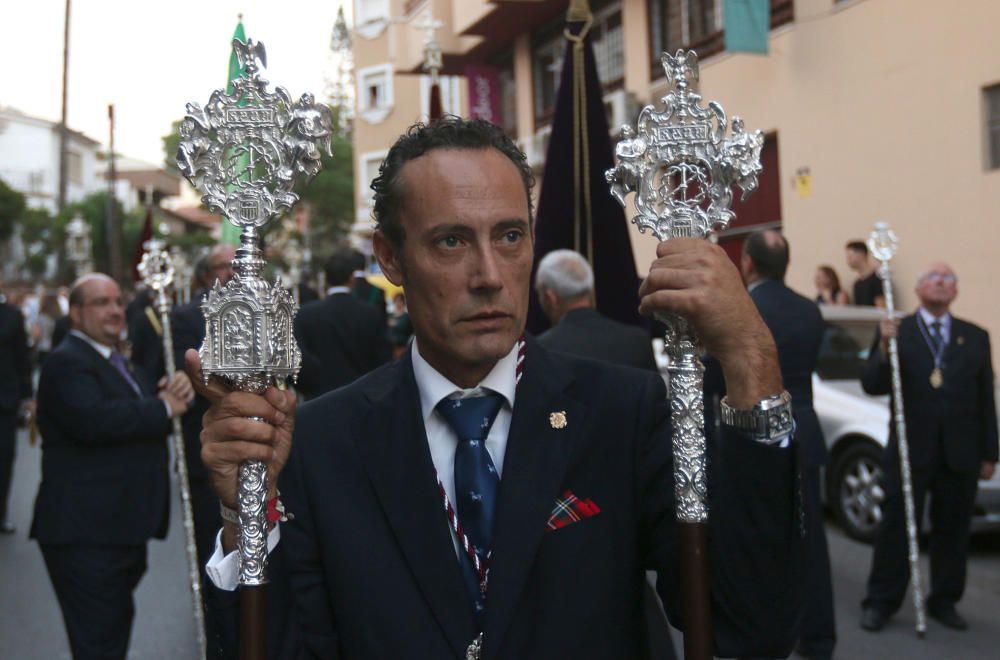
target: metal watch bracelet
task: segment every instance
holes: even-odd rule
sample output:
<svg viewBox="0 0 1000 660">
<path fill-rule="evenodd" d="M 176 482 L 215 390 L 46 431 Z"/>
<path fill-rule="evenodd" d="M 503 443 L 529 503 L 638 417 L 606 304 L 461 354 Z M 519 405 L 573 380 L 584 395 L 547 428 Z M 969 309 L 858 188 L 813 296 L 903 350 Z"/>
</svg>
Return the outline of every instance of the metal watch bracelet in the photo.
<svg viewBox="0 0 1000 660">
<path fill-rule="evenodd" d="M 791 395 L 785 390 L 779 394 L 770 396 L 757 402 L 752 409 L 746 410 L 737 409 L 729 405 L 727 397 L 723 398 L 720 404 L 721 419 L 723 423 L 750 436 L 753 440 L 765 444 L 776 444 L 792 433 L 794 426 L 791 404 Z"/>
</svg>

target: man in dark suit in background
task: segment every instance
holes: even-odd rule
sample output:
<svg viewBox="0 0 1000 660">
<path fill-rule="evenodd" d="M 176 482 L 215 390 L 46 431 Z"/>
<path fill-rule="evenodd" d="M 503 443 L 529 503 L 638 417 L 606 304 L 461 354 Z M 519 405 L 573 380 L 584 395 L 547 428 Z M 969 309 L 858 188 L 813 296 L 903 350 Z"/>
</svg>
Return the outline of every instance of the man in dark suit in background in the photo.
<svg viewBox="0 0 1000 660">
<path fill-rule="evenodd" d="M 921 306 L 914 315 L 880 322 L 880 335 L 868 359 L 862 382 L 867 393 L 881 396 L 891 392 L 891 371 L 888 358 L 888 338 L 897 336 L 916 521 L 920 523 L 927 493 L 931 495 L 931 524 L 930 547 L 931 587 L 927 602 L 928 614 L 950 628 L 965 630 L 968 622 L 955 609 L 964 592 L 970 521 L 979 479 L 991 479 L 998 457 L 998 437 L 989 333 L 973 324 L 954 317 L 948 311 L 957 294 L 957 278 L 948 264 L 934 263 L 920 277 L 915 288 Z M 878 631 L 901 605 L 910 578 L 895 422 L 890 418 L 890 442 L 885 452 L 883 520 L 876 539 L 861 623 L 865 630 Z"/>
<path fill-rule="evenodd" d="M 302 307 L 295 319 L 295 335 L 302 352 L 302 367 L 298 381 L 298 389 L 309 399 L 352 382 L 390 360 L 391 352 L 386 335 L 384 320 L 376 307 L 351 295 L 351 288 L 354 281 L 355 251 L 342 246 L 335 249 L 325 264 L 326 281 L 329 286 L 325 298 Z"/>
<path fill-rule="evenodd" d="M 552 327 L 538 338 L 540 344 L 552 350 L 651 371 L 657 371 L 649 334 L 645 330 L 604 317 L 595 309 L 593 271 L 585 259 L 578 253 L 571 250 L 556 250 L 549 253 L 539 262 L 535 279 L 535 286 L 540 304 Z"/>
<path fill-rule="evenodd" d="M 213 494 L 200 456 L 201 446 L 199 437 L 202 429 L 202 418 L 209 405 L 205 397 L 196 396 L 189 409 L 182 419 L 182 429 L 184 438 L 199 565 L 203 566 L 211 552 L 220 522 L 217 498 Z M 231 263 L 235 255 L 235 248 L 232 244 L 222 243 L 216 245 L 203 257 L 195 262 L 194 277 L 199 288 L 193 293 L 190 302 L 174 308 L 171 316 L 176 364 L 179 369 L 183 369 L 185 351 L 192 348 L 199 349 L 205 337 L 205 322 L 201 307 L 203 299 L 215 282 L 225 285 L 233 276 Z"/>
<path fill-rule="evenodd" d="M 19 308 L 8 303 L 0 295 L 0 533 L 11 534 L 17 530 L 7 517 L 8 499 L 16 450 L 16 438 L 19 415 L 23 408 L 31 405 L 32 390 L 31 373 L 32 369 L 23 316 Z"/>
<path fill-rule="evenodd" d="M 784 280 L 789 262 L 789 245 L 778 231 L 766 230 L 750 235 L 745 242 L 741 262 L 741 270 L 752 300 L 775 340 L 785 389 L 791 394 L 793 413 L 795 417 L 803 501 L 807 527 L 808 563 L 801 629 L 797 651 L 806 658 L 828 660 L 832 655 L 836 640 L 835 617 L 829 556 L 820 491 L 820 470 L 828 461 L 828 453 L 818 418 L 813 407 L 812 375 L 816 368 L 824 329 L 823 319 L 816 304 L 785 285 Z"/>
<path fill-rule="evenodd" d="M 272 567 L 272 589 L 294 591 L 293 604 L 269 610 L 271 657 L 462 658 L 480 642 L 483 658 L 640 658 L 645 640 L 641 596 L 647 568 L 658 570 L 658 588 L 674 617 L 679 613 L 678 532 L 674 497 L 670 413 L 663 381 L 658 375 L 558 354 L 527 338 L 522 346 L 533 264 L 530 168 L 516 145 L 492 123 L 451 118 L 413 127 L 391 148 L 375 183 L 375 251 L 386 278 L 406 289 L 415 338 L 406 357 L 301 407 L 295 422 L 294 396 L 271 387 L 263 396 L 228 391 L 216 381 L 201 389 L 216 400 L 207 415 L 202 454 L 224 506 L 236 507 L 235 465 L 251 456 L 267 461 L 271 474 L 282 470 L 281 491 L 296 518 L 282 524 Z M 789 652 L 799 603 L 800 540 L 795 492 L 795 450 L 789 423 L 756 435 L 725 426 L 716 469 L 731 487 L 714 493 L 710 511 L 715 648 L 719 655 L 783 656 Z M 763 423 L 757 402 L 784 399 L 774 343 L 724 252 L 706 241 L 681 239 L 664 243 L 640 292 L 643 312 L 683 310 L 724 366 L 730 406 Z M 227 519 L 210 576 L 229 588 L 236 526 Z M 188 351 L 189 373 L 199 372 L 198 356 Z"/>
<path fill-rule="evenodd" d="M 134 612 L 132 592 L 146 570 L 146 543 L 150 537 L 164 538 L 167 528 L 169 505 L 166 438 L 171 418 L 183 414 L 193 393 L 187 375 L 179 371 L 171 382 L 161 381 L 158 394 L 154 381 L 128 363 L 116 347 L 124 327 L 124 311 L 119 286 L 104 274 L 89 274 L 76 281 L 70 296 L 70 316 L 74 328 L 42 366 L 38 395 L 38 423 L 42 438 L 42 479 L 37 496 L 31 535 L 38 541 L 63 615 L 74 658 L 125 658 Z"/>
<path fill-rule="evenodd" d="M 352 249 L 353 277 L 351 284 L 351 293 L 358 299 L 375 307 L 379 312 L 384 327 L 387 327 L 387 308 L 384 291 L 379 287 L 372 284 L 366 279 L 367 269 L 367 261 L 365 257 L 360 251 Z M 334 286 L 329 281 L 326 286 Z"/>
</svg>

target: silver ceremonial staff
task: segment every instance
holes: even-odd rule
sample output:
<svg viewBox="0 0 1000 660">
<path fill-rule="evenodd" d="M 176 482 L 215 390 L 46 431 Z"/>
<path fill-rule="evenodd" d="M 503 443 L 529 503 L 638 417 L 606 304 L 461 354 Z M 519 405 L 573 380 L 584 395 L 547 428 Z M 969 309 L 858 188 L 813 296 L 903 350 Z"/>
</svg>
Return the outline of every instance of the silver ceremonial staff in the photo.
<svg viewBox="0 0 1000 660">
<path fill-rule="evenodd" d="M 924 638 L 926 631 L 926 619 L 920 570 L 917 528 L 910 461 L 905 419 L 900 365 L 897 340 L 894 336 L 888 341 L 893 395 L 893 415 L 897 438 L 908 545 L 908 557 L 916 621 L 915 629 L 919 638 Z M 890 262 L 897 251 L 898 239 L 887 223 L 877 222 L 867 242 L 870 251 L 881 264 L 877 275 L 882 279 L 886 307 L 889 318 L 895 315 Z"/>
<path fill-rule="evenodd" d="M 232 94 L 217 88 L 204 107 L 190 102 L 181 127 L 177 161 L 181 172 L 203 194 L 202 202 L 241 230 L 240 244 L 233 262 L 234 276 L 224 287 L 217 282 L 202 303 L 207 333 L 200 352 L 203 380 L 216 377 L 233 389 L 262 394 L 270 385 L 284 389 L 287 379 L 297 377 L 302 357 L 291 330 L 297 307 L 290 293 L 278 282 L 271 284 L 262 277 L 266 263 L 260 247 L 260 229 L 299 201 L 292 189 L 297 180 L 309 180 L 321 170 L 321 147 L 329 154 L 333 121 L 329 108 L 305 93 L 295 102 L 281 86 L 269 93 L 267 81 L 260 77 L 257 61 L 266 67 L 266 54 L 262 42 L 234 40 L 232 45 L 243 72 L 233 83 Z M 240 467 L 238 499 L 239 512 L 240 658 L 257 660 L 266 657 L 264 590 L 267 556 L 266 465 L 260 461 L 246 461 Z"/>
<path fill-rule="evenodd" d="M 172 419 L 172 435 L 181 499 L 186 551 L 194 610 L 195 628 L 200 657 L 205 659 L 206 647 L 206 638 L 200 574 L 192 509 L 190 486 L 181 418 L 177 416 Z M 171 301 L 166 292 L 174 282 L 175 273 L 174 266 L 163 241 L 154 238 L 144 243 L 145 252 L 137 268 L 143 281 L 155 294 L 155 304 L 161 325 L 165 368 L 168 379 L 173 379 L 176 369 L 170 315 Z"/>
<path fill-rule="evenodd" d="M 622 138 L 616 148 L 617 165 L 605 173 L 613 196 L 627 209 L 626 196 L 634 191 L 636 213 L 632 219 L 642 233 L 649 229 L 660 242 L 683 237 L 707 238 L 714 231 L 726 228 L 735 215 L 730 209 L 733 184 L 742 188 L 744 198 L 756 188 L 763 137 L 761 131 L 746 133 L 741 119 L 733 117 L 730 137 L 726 137 L 728 123 L 722 107 L 713 101 L 701 107 L 701 97 L 692 86 L 700 78 L 696 52 L 679 50 L 674 56 L 664 52 L 661 59 L 671 89 L 662 99 L 662 110 L 650 105 L 641 110 L 635 129 L 628 125 L 622 126 Z M 681 574 L 685 624 L 684 644 L 686 660 L 709 660 L 713 656 L 707 540 L 707 485 L 703 407 L 703 371 L 698 340 L 686 319 L 674 313 L 660 317 L 667 327 L 665 343 L 669 358 L 669 393 L 672 415 L 675 492 L 680 533 Z"/>
</svg>

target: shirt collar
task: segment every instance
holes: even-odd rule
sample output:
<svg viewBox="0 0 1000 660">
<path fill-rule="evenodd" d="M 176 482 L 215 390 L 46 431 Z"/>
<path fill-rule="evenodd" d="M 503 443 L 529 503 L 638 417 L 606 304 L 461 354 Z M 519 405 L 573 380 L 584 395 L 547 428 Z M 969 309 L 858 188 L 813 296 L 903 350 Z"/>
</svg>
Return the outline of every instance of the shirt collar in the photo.
<svg viewBox="0 0 1000 660">
<path fill-rule="evenodd" d="M 110 359 L 113 349 L 112 347 L 103 344 L 96 341 L 84 333 L 76 329 L 72 329 L 69 334 L 73 335 L 87 343 L 106 359 Z"/>
<path fill-rule="evenodd" d="M 930 313 L 927 309 L 921 306 L 919 310 L 922 319 L 927 327 L 930 328 L 932 323 L 939 322 L 941 326 L 942 332 L 947 332 L 950 330 L 951 320 L 951 316 L 949 312 L 947 312 L 939 318 Z"/>
<path fill-rule="evenodd" d="M 765 278 L 760 278 L 751 283 L 747 285 L 747 289 L 748 293 L 753 291 L 760 286 L 772 280 Z"/>
<path fill-rule="evenodd" d="M 414 374 L 420 396 L 423 420 L 425 424 L 440 401 L 457 394 L 457 398 L 467 398 L 471 396 L 480 396 L 483 390 L 487 389 L 502 395 L 509 406 L 513 409 L 516 388 L 517 342 L 505 357 L 501 358 L 477 387 L 464 389 L 454 384 L 434 368 L 421 356 L 416 338 L 414 337 L 411 354 Z"/>
<path fill-rule="evenodd" d="M 351 291 L 349 287 L 345 286 L 332 286 L 327 289 L 326 295 L 329 296 L 336 294 L 344 293 L 349 294 Z"/>
</svg>

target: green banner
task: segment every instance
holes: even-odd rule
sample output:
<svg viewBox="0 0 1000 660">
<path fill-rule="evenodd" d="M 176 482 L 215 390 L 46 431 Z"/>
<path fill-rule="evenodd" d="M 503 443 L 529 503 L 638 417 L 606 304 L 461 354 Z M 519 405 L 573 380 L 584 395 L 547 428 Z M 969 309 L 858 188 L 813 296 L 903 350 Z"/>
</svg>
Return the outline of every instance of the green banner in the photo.
<svg viewBox="0 0 1000 660">
<path fill-rule="evenodd" d="M 234 92 L 233 80 L 239 77 L 244 73 L 244 69 L 241 65 L 234 50 L 230 55 L 226 90 L 227 94 Z M 221 229 L 221 242 L 239 245 L 240 230 L 225 218 L 223 218 Z M 237 25 L 232 38 L 245 43 L 246 41 L 244 27 L 241 20 Z M 245 155 L 241 157 L 241 168 L 246 167 L 249 163 L 248 156 Z"/>
</svg>

